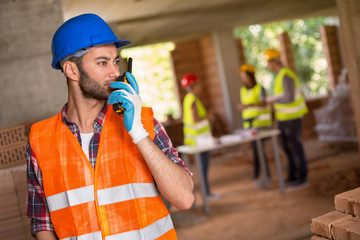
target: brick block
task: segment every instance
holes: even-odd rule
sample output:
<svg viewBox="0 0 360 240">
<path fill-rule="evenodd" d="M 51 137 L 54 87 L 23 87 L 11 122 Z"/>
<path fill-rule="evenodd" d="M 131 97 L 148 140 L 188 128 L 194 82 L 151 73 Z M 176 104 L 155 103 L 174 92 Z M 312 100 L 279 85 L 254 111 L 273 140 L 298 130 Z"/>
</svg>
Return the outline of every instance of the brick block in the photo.
<svg viewBox="0 0 360 240">
<path fill-rule="evenodd" d="M 0 146 L 1 148 L 10 146 L 26 140 L 27 139 L 25 131 L 25 125 L 18 125 L 13 127 L 1 129 L 0 132 Z"/>
<path fill-rule="evenodd" d="M 26 152 L 25 154 L 26 149 L 26 145 L 27 141 L 25 139 L 24 141 L 4 148 L 0 148 L 0 169 L 16 165 L 22 164 L 26 162 Z"/>
<path fill-rule="evenodd" d="M 330 240 L 328 238 L 324 238 L 319 236 L 312 236 L 310 240 Z"/>
<path fill-rule="evenodd" d="M 346 218 L 350 218 L 352 217 L 348 215 L 341 212 L 335 211 L 328 213 L 318 217 L 312 219 L 311 227 L 311 231 L 315 234 L 320 236 L 323 237 L 331 239 L 331 229 L 332 225 L 338 221 L 339 221 Z"/>
<path fill-rule="evenodd" d="M 360 240 L 360 220 L 355 218 L 350 217 L 352 218 L 346 218 L 342 219 L 339 221 L 335 222 L 332 226 L 331 233 L 334 240 Z"/>
<path fill-rule="evenodd" d="M 360 216 L 360 188 L 357 188 L 346 192 L 344 192 L 335 196 L 335 209 L 339 211 L 357 216 Z"/>
</svg>

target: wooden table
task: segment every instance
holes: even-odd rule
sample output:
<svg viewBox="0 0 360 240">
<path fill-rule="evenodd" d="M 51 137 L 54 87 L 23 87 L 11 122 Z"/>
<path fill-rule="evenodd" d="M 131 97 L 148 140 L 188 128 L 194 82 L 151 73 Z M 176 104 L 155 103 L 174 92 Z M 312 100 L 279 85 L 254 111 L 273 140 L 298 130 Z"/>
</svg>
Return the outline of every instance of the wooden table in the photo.
<svg viewBox="0 0 360 240">
<path fill-rule="evenodd" d="M 177 148 L 182 158 L 186 164 L 189 164 L 189 155 L 194 155 L 196 167 L 199 179 L 201 195 L 203 202 L 204 207 L 204 211 L 208 216 L 210 213 L 210 211 L 206 195 L 205 182 L 203 171 L 202 163 L 200 158 L 200 154 L 206 152 L 212 152 L 217 150 L 224 149 L 251 142 L 256 140 L 256 148 L 260 161 L 260 165 L 262 173 L 264 185 L 265 188 L 268 188 L 270 180 L 266 170 L 266 166 L 262 143 L 261 139 L 271 138 L 278 178 L 280 192 L 284 195 L 284 182 L 281 163 L 279 155 L 278 145 L 275 137 L 281 133 L 278 129 L 272 129 L 268 130 L 259 131 L 256 135 L 252 136 L 240 137 L 229 142 L 218 143 L 205 146 L 189 146 L 185 145 L 179 146 Z"/>
</svg>

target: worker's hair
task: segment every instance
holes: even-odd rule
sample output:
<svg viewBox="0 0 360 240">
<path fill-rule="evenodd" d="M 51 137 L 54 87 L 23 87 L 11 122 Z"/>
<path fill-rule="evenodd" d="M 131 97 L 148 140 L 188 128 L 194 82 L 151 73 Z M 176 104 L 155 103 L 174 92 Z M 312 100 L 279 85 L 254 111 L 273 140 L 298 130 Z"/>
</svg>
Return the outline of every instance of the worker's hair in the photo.
<svg viewBox="0 0 360 240">
<path fill-rule="evenodd" d="M 76 65 L 79 69 L 80 73 L 83 69 L 83 62 L 82 60 L 84 55 L 83 55 L 79 57 L 74 56 L 69 59 L 69 61 L 70 61 L 76 64 Z"/>
<path fill-rule="evenodd" d="M 270 61 L 273 61 L 277 63 L 282 64 L 281 59 L 279 58 L 275 58 Z"/>
<path fill-rule="evenodd" d="M 75 63 L 75 64 L 78 68 L 81 76 L 83 76 L 84 72 L 83 66 L 83 62 L 82 60 L 84 55 L 83 55 L 79 57 L 74 56 L 68 59 L 68 61 Z M 67 83 L 69 83 L 69 79 L 66 75 Z M 63 72 L 63 70 L 61 67 L 61 71 Z"/>
<path fill-rule="evenodd" d="M 245 71 L 245 73 L 249 78 L 251 82 L 251 85 L 252 87 L 256 85 L 257 81 L 256 82 L 255 74 L 247 71 Z"/>
</svg>

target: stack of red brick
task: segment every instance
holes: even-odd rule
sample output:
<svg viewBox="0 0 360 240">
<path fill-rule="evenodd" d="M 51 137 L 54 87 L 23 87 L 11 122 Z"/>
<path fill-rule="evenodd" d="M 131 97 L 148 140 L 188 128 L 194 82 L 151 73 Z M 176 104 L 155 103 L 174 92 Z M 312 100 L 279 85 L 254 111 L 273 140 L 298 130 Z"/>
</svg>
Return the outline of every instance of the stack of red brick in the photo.
<svg viewBox="0 0 360 240">
<path fill-rule="evenodd" d="M 33 239 L 30 234 L 30 221 L 26 216 L 26 201 L 27 193 L 26 170 L 26 165 L 25 150 L 28 136 L 27 125 L 20 125 L 0 130 L 0 214 L 0 240 L 20 240 Z"/>
<path fill-rule="evenodd" d="M 311 227 L 311 231 L 316 235 L 311 238 L 311 240 L 323 240 L 329 239 L 336 240 L 360 240 L 360 187 L 352 190 L 339 194 L 335 196 L 335 209 L 337 210 L 312 219 Z"/>
</svg>

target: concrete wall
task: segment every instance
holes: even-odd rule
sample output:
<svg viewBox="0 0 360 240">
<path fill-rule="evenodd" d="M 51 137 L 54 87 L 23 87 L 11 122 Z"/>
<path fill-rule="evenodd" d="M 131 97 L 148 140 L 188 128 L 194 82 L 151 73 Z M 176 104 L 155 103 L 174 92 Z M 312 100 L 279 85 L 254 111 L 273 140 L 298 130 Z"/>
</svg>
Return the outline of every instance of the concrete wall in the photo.
<svg viewBox="0 0 360 240">
<path fill-rule="evenodd" d="M 0 111 L 0 128 L 15 125 L 21 123 L 35 121 L 48 117 L 60 111 L 62 105 L 66 102 L 67 94 L 66 82 L 59 71 L 53 70 L 50 65 L 52 56 L 51 53 L 51 39 L 58 26 L 63 22 L 62 15 L 61 0 L 0 0 L 0 65 L 0 94 L 1 98 Z"/>
</svg>

